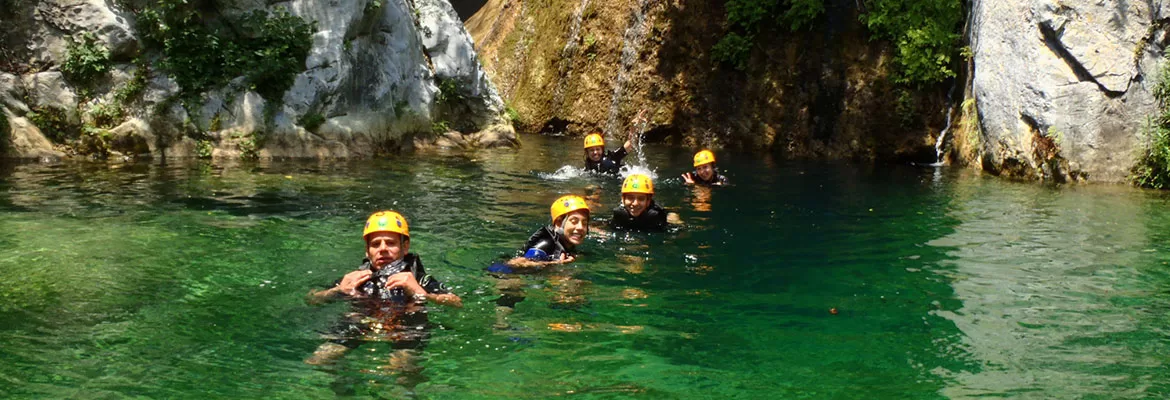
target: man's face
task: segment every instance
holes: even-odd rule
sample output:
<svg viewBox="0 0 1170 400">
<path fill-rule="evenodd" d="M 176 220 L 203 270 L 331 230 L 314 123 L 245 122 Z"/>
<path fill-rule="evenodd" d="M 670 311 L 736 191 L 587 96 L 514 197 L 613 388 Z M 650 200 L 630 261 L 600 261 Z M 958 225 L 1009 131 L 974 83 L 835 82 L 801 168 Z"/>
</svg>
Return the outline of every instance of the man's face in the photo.
<svg viewBox="0 0 1170 400">
<path fill-rule="evenodd" d="M 388 264 L 398 260 L 405 256 L 408 252 L 409 248 L 409 240 L 402 240 L 402 235 L 390 232 L 380 232 L 371 234 L 367 238 L 367 257 L 376 268 L 380 268 Z"/>
<path fill-rule="evenodd" d="M 600 161 L 604 152 L 604 146 L 595 146 L 585 149 L 586 155 L 588 159 L 594 162 Z"/>
<path fill-rule="evenodd" d="M 589 228 L 589 224 L 588 213 L 583 210 L 577 210 L 564 216 L 561 225 L 564 231 L 565 239 L 575 247 L 583 243 L 588 232 Z"/>
<path fill-rule="evenodd" d="M 629 211 L 632 216 L 637 217 L 641 215 L 647 209 L 652 196 L 648 194 L 636 193 L 629 193 L 625 194 L 622 194 L 622 198 L 623 206 Z"/>
<path fill-rule="evenodd" d="M 710 163 L 699 166 L 695 169 L 700 178 L 705 181 L 709 180 L 713 177 L 714 173 L 714 163 Z"/>
</svg>

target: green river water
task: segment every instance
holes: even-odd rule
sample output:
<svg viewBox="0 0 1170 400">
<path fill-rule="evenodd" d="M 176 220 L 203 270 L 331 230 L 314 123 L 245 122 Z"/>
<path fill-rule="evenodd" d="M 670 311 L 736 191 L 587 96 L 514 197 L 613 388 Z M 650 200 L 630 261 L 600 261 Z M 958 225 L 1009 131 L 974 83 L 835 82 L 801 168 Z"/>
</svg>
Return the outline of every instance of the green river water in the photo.
<svg viewBox="0 0 1170 400">
<path fill-rule="evenodd" d="M 1119 186 L 1055 186 L 1010 182 L 957 169 L 787 161 L 758 155 L 716 154 L 734 186 L 712 190 L 685 188 L 676 177 L 690 166 L 690 151 L 648 146 L 648 164 L 658 169 L 657 201 L 680 214 L 686 225 L 667 234 L 616 234 L 591 237 L 576 263 L 524 278 L 528 299 L 518 305 L 509 330 L 493 329 L 497 281 L 482 270 L 494 261 L 509 257 L 546 220 L 550 201 L 562 193 L 588 194 L 601 204 L 593 219 L 602 223 L 618 200 L 619 180 L 558 171 L 564 164 L 581 165 L 579 139 L 525 137 L 525 148 L 449 155 L 413 155 L 373 161 L 277 161 L 243 165 L 202 162 L 11 164 L 0 166 L 0 398 L 399 398 L 784 398 L 839 399 L 1030 398 L 1170 398 L 1170 196 Z M 362 258 L 361 226 L 369 212 L 390 208 L 402 211 L 411 222 L 413 251 L 466 302 L 463 309 L 432 308 L 433 331 L 411 389 L 387 365 L 388 343 L 367 343 L 330 368 L 304 364 L 346 305 L 308 306 L 304 295 L 355 268 Z"/>
</svg>

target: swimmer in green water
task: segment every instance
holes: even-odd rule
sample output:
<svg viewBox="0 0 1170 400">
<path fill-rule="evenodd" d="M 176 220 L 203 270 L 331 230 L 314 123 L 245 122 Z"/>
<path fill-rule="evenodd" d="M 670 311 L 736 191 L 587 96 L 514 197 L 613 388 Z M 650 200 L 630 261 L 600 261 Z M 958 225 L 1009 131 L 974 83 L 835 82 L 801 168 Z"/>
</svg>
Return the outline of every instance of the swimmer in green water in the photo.
<svg viewBox="0 0 1170 400">
<path fill-rule="evenodd" d="M 657 231 L 664 231 L 670 224 L 681 224 L 681 220 L 676 213 L 666 211 L 654 201 L 654 186 L 650 177 L 642 174 L 632 174 L 624 180 L 621 191 L 622 204 L 613 209 L 613 216 L 610 222 L 610 228 L 617 230 Z"/>
<path fill-rule="evenodd" d="M 409 351 L 421 349 L 428 337 L 426 305 L 430 303 L 458 308 L 462 307 L 462 299 L 424 270 L 419 256 L 409 252 L 410 242 L 409 226 L 403 216 L 393 211 L 381 211 L 369 216 L 363 231 L 366 248 L 365 259 L 357 269 L 346 274 L 327 289 L 310 291 L 307 301 L 311 304 L 319 304 L 335 300 L 348 300 L 353 309 L 329 335 L 330 341 L 321 345 L 305 362 L 314 365 L 330 364 L 365 341 L 391 341 L 396 351 L 391 358 L 391 368 L 401 371 L 409 370 L 413 364 L 410 360 L 414 355 Z"/>
</svg>

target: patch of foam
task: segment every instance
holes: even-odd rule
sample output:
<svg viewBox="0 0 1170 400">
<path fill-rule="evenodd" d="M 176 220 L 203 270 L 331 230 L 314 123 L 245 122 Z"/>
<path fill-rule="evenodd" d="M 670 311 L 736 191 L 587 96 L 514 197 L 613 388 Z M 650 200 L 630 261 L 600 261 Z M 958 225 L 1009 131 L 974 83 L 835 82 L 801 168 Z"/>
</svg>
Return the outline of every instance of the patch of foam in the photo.
<svg viewBox="0 0 1170 400">
<path fill-rule="evenodd" d="M 546 172 L 537 173 L 538 177 L 548 180 L 565 181 L 575 178 L 587 176 L 589 173 L 582 168 L 570 165 L 565 165 L 551 173 L 544 173 Z"/>
<path fill-rule="evenodd" d="M 619 171 L 620 175 L 623 180 L 627 177 L 634 174 L 641 174 L 649 176 L 652 180 L 657 181 L 658 177 L 656 171 L 646 166 L 638 165 L 625 165 Z"/>
</svg>

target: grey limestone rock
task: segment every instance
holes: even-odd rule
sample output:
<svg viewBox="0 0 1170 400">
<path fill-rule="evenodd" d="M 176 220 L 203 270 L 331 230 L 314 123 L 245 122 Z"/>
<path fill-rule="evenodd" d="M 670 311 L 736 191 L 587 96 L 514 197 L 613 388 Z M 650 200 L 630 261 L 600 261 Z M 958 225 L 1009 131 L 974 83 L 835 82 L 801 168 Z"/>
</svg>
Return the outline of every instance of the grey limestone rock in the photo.
<svg viewBox="0 0 1170 400">
<path fill-rule="evenodd" d="M 1167 5 L 1140 1 L 1032 0 L 1015 2 L 980 0 L 973 3 L 971 40 L 974 54 L 973 94 L 977 101 L 983 133 L 982 165 L 992 171 L 1058 180 L 1081 179 L 1109 182 L 1124 181 L 1142 142 L 1141 133 L 1147 117 L 1157 111 L 1152 91 L 1166 38 Z"/>
</svg>

